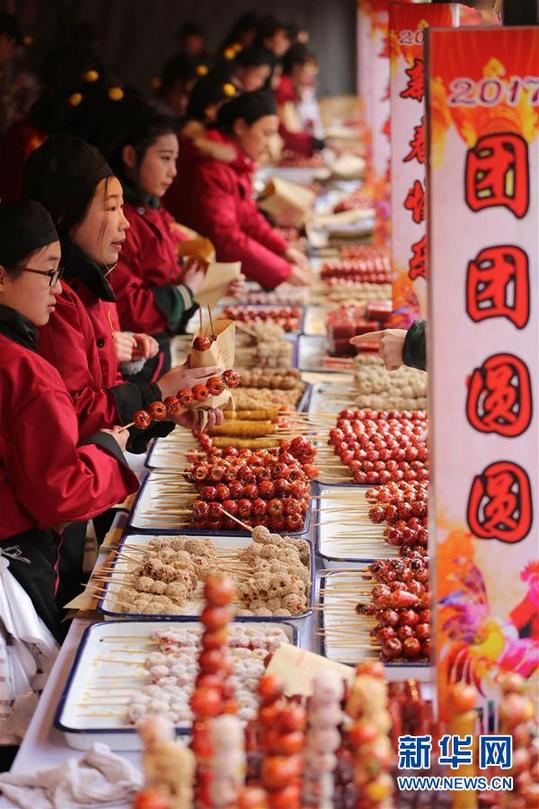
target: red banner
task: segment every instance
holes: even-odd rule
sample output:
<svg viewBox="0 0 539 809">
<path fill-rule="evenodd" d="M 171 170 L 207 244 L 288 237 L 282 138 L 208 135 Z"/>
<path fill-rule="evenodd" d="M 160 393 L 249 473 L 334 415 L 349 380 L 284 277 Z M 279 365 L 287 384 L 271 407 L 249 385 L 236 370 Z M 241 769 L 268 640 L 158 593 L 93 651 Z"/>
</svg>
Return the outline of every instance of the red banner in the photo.
<svg viewBox="0 0 539 809">
<path fill-rule="evenodd" d="M 438 683 L 443 716 L 447 683 L 457 680 L 473 681 L 484 695 L 496 700 L 495 676 L 500 671 L 515 671 L 528 678 L 539 671 L 539 577 L 537 508 L 539 431 L 534 413 L 539 356 L 539 28 L 475 29 L 428 31 L 428 50 L 429 170 L 429 318 L 433 491 L 432 535 L 436 543 Z"/>
</svg>

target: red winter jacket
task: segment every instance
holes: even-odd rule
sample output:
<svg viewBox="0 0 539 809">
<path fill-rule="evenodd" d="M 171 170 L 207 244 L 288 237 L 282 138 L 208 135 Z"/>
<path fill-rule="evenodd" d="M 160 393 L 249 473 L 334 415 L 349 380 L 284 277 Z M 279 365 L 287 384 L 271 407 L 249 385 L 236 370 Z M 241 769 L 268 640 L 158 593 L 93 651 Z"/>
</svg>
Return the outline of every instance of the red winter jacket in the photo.
<svg viewBox="0 0 539 809">
<path fill-rule="evenodd" d="M 188 220 L 192 219 L 190 190 L 193 185 L 197 171 L 197 164 L 204 158 L 191 137 L 179 134 L 179 154 L 177 162 L 177 174 L 163 199 L 163 204 L 177 222 L 188 226 Z"/>
<path fill-rule="evenodd" d="M 2 306 L 0 310 L 0 354 L 3 358 L 0 367 L 0 541 L 37 528 L 50 528 L 66 522 L 89 519 L 104 511 L 138 489 L 138 480 L 126 465 L 118 446 L 112 437 L 100 434 L 89 437 L 87 445 L 77 446 L 80 439 L 76 413 L 70 396 L 58 372 L 35 351 L 37 331 L 32 324 L 13 310 Z"/>
<path fill-rule="evenodd" d="M 193 306 L 193 296 L 184 284 L 179 291 L 176 286 L 181 284 L 182 272 L 178 255 L 178 245 L 187 238 L 174 229 L 174 219 L 163 207 L 153 208 L 143 204 L 137 205 L 127 202 L 124 206 L 124 213 L 130 224 L 117 266 L 108 278 L 116 296 L 118 312 L 122 329 L 150 334 L 164 332 L 175 333 L 186 311 Z"/>
<path fill-rule="evenodd" d="M 279 134 L 283 140 L 285 148 L 298 154 L 309 157 L 312 156 L 316 149 L 316 140 L 312 135 L 306 132 L 293 132 L 289 130 L 281 119 L 281 107 L 288 102 L 297 103 L 299 99 L 290 77 L 282 75 L 279 86 L 276 94 L 280 120 L 279 125 Z"/>
<path fill-rule="evenodd" d="M 185 196 L 185 209 L 181 221 L 210 239 L 214 243 L 218 262 L 242 261 L 242 273 L 249 278 L 258 282 L 266 289 L 273 289 L 288 278 L 291 272 L 291 264 L 283 257 L 289 244 L 267 221 L 258 210 L 253 198 L 252 177 L 254 165 L 231 139 L 215 130 L 207 134 L 208 138 L 232 145 L 236 148 L 236 159 L 229 163 L 200 156 L 185 171 L 184 162 L 187 151 L 180 148 L 178 169 Z"/>
<path fill-rule="evenodd" d="M 162 398 L 158 385 L 139 382 L 124 382 L 119 372 L 112 334 L 117 327 L 113 293 L 98 267 L 87 260 L 80 251 L 68 242 L 62 242 L 62 262 L 66 268 L 66 274 L 72 284 L 78 288 L 78 295 L 62 280 L 63 291 L 56 299 L 56 308 L 47 325 L 39 330 L 38 350 L 59 372 L 73 400 L 78 417 L 80 434 L 83 439 L 100 429 L 132 422 L 134 412 L 139 409 L 146 409 L 151 402 Z M 137 452 L 143 451 L 149 438 L 169 433 L 174 426 L 169 422 L 155 423 L 147 430 L 142 432 L 132 429 L 127 449 Z"/>
</svg>

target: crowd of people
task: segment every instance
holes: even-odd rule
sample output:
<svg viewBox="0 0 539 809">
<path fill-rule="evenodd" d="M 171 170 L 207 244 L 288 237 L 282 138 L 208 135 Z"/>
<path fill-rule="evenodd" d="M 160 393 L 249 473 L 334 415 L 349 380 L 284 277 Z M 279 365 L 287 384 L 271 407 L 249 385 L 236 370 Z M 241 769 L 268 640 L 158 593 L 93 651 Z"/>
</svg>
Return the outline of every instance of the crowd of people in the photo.
<svg viewBox="0 0 539 809">
<path fill-rule="evenodd" d="M 241 261 L 244 275 L 270 290 L 284 281 L 301 286 L 308 281 L 306 256 L 289 244 L 255 206 L 252 183 L 254 168 L 279 135 L 286 149 L 305 156 L 325 146 L 316 100 L 317 61 L 307 45 L 307 33 L 270 17 L 246 15 L 236 22 L 217 54 L 209 55 L 202 28 L 188 22 L 178 33 L 178 48 L 147 95 L 126 85 L 101 61 L 90 26 L 79 26 L 44 58 L 36 78 L 17 59 L 24 44 L 15 18 L 0 14 L 0 343 L 3 359 L 0 369 L 0 551 L 10 552 L 10 570 L 31 598 L 38 614 L 59 641 L 65 633 L 62 607 L 80 588 L 87 521 L 103 519 L 109 509 L 138 488 L 123 452 L 143 453 L 150 438 L 168 434 L 177 424 L 195 430 L 192 413 L 183 411 L 142 431 L 131 426 L 134 412 L 216 374 L 218 368 L 171 367 L 170 338 L 182 333 L 197 307 L 196 296 L 204 282 L 205 260 L 182 248 L 202 236 L 212 243 L 217 261 Z M 242 279 L 228 289 L 231 296 L 241 293 Z M 210 411 L 210 424 L 221 422 L 222 412 Z"/>
</svg>

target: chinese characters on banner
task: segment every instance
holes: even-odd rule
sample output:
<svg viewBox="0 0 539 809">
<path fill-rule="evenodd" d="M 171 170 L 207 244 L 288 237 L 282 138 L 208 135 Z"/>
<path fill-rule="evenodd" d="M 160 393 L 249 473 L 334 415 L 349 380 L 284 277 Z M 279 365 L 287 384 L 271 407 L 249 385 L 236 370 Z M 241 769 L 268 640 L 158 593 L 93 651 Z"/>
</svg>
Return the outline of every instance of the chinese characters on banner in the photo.
<svg viewBox="0 0 539 809">
<path fill-rule="evenodd" d="M 430 25 L 446 27 L 453 24 L 451 5 L 407 5 L 392 3 L 390 7 L 389 33 L 391 77 L 391 192 L 394 326 L 406 328 L 418 317 L 426 314 L 426 280 L 427 268 L 426 247 L 424 62 L 423 45 L 425 28 Z"/>
<path fill-rule="evenodd" d="M 425 173 L 424 32 L 427 27 L 446 27 L 477 23 L 479 19 L 475 10 L 457 4 L 415 5 L 391 3 L 389 25 L 391 80 L 391 190 L 393 281 L 394 326 L 408 328 L 417 317 L 426 317 L 428 265 L 426 236 L 425 193 Z"/>
<path fill-rule="evenodd" d="M 464 679 L 475 683 L 486 697 L 497 697 L 494 679 L 499 670 L 515 671 L 528 678 L 539 673 L 539 574 L 537 512 L 539 433 L 537 424 L 539 345 L 539 28 L 430 30 L 427 35 L 429 207 L 429 355 L 434 358 L 430 370 L 433 482 L 432 532 L 436 545 L 437 672 L 442 716 L 448 682 Z"/>
<path fill-rule="evenodd" d="M 389 189 L 390 143 L 390 96 L 389 43 L 388 39 L 389 27 L 389 0 L 358 0 L 357 34 L 358 50 L 358 85 L 364 120 L 370 135 L 370 146 L 368 158 L 369 173 L 368 182 L 372 184 L 377 212 L 375 239 L 379 244 L 385 244 L 389 240 L 390 220 Z"/>
</svg>

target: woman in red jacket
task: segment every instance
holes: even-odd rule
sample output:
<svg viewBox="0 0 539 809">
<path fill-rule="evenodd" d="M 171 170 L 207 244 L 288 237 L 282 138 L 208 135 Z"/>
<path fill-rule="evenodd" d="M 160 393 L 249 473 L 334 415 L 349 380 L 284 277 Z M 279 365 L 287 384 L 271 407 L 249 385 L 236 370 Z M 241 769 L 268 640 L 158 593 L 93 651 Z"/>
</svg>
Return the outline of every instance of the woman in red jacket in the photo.
<svg viewBox="0 0 539 809">
<path fill-rule="evenodd" d="M 182 263 L 178 255 L 179 245 L 188 238 L 160 202 L 175 177 L 178 152 L 177 122 L 173 119 L 160 114 L 140 100 L 134 100 L 118 109 L 117 115 L 110 115 L 100 145 L 117 177 L 121 180 L 125 200 L 124 213 L 129 223 L 129 229 L 115 271 L 109 276 L 116 295 L 120 322 L 124 329 L 148 332 L 159 342 L 160 353 L 152 362 L 147 362 L 137 378 L 152 381 L 171 367 L 170 341 L 171 335 L 184 333 L 188 321 L 197 309 L 194 298 L 204 282 L 205 262 L 189 257 Z M 231 284 L 230 294 L 234 295 L 241 290 L 241 284 Z"/>
<path fill-rule="evenodd" d="M 268 142 L 278 129 L 275 101 L 270 90 L 242 94 L 221 106 L 218 113 L 216 129 L 208 131 L 208 138 L 233 147 L 235 151 L 235 160 L 227 162 L 201 157 L 191 168 L 192 182 L 184 188 L 187 200 L 185 224 L 204 234 L 215 244 L 218 261 L 241 261 L 244 274 L 267 289 L 273 289 L 284 281 L 297 285 L 308 284 L 307 261 L 302 253 L 294 248 L 271 226 L 258 210 L 253 199 L 252 175 L 257 161 L 263 157 L 268 147 Z M 182 168 L 180 153 L 180 173 Z"/>
<path fill-rule="evenodd" d="M 138 484 L 122 456 L 128 434 L 118 426 L 89 435 L 81 444 L 73 402 L 57 370 L 37 353 L 38 327 L 44 327 L 54 311 L 61 291 L 60 245 L 54 225 L 47 211 L 38 202 L 22 201 L 0 207 L 0 402 L 0 547 L 9 553 L 11 571 L 29 595 L 39 615 L 57 638 L 61 638 L 59 606 L 56 602 L 61 526 L 74 520 L 88 519 L 134 492 Z"/>
<path fill-rule="evenodd" d="M 141 101 L 137 100 L 113 109 L 101 132 L 99 145 L 122 185 L 124 200 L 124 214 L 129 224 L 115 270 L 110 276 L 110 282 L 115 294 L 121 328 L 136 332 L 143 331 L 153 336 L 159 344 L 159 354 L 147 363 L 136 378 L 152 382 L 171 367 L 170 338 L 173 334 L 185 333 L 185 326 L 197 308 L 194 297 L 203 284 L 204 265 L 189 258 L 183 268 L 178 254 L 179 244 L 185 239 L 171 215 L 160 205 L 160 199 L 169 188 L 176 174 L 176 163 L 178 148 L 177 125 L 174 119 L 160 114 Z"/>
<path fill-rule="evenodd" d="M 123 213 L 122 187 L 103 157 L 95 148 L 76 138 L 54 135 L 30 156 L 25 168 L 24 183 L 26 196 L 39 200 L 50 212 L 61 236 L 63 261 L 68 282 L 58 299 L 55 313 L 46 327 L 40 331 L 39 352 L 59 370 L 74 401 L 83 438 L 104 426 L 132 423 L 134 412 L 194 384 L 219 371 L 216 367 L 200 370 L 190 370 L 184 365 L 169 372 L 154 382 L 124 382 L 119 372 L 113 337 L 115 329 L 115 296 L 108 279 L 116 266 L 129 225 Z M 155 422 L 144 432 L 131 427 L 127 448 L 134 452 L 143 452 L 150 438 L 168 434 L 174 427 L 173 421 Z M 193 425 L 192 412 L 175 417 L 175 421 L 189 428 Z M 210 425 L 223 417 L 218 411 L 210 414 Z"/>
<path fill-rule="evenodd" d="M 300 155 L 310 156 L 325 147 L 325 141 L 320 135 L 321 122 L 319 110 L 314 93 L 315 78 L 318 71 L 316 58 L 303 44 L 297 43 L 290 48 L 284 56 L 282 62 L 282 72 L 277 91 L 277 100 L 280 123 L 279 133 L 283 139 L 285 148 Z M 302 119 L 304 97 L 307 93 L 311 98 L 311 119 L 307 122 Z"/>
<path fill-rule="evenodd" d="M 78 416 L 80 436 L 85 439 L 97 430 L 117 424 L 132 424 L 135 411 L 148 408 L 151 402 L 175 395 L 181 388 L 190 387 L 220 370 L 216 367 L 195 371 L 182 366 L 166 374 L 155 383 L 125 382 L 119 372 L 114 337 L 116 322 L 115 296 L 108 279 L 118 259 L 128 225 L 123 213 L 123 199 L 121 185 L 100 153 L 93 147 L 78 139 L 66 136 L 53 136 L 31 155 L 25 167 L 24 184 L 27 197 L 37 199 L 49 210 L 61 236 L 63 264 L 70 286 L 65 284 L 49 323 L 40 330 L 39 351 L 60 373 L 71 396 Z M 176 422 L 190 428 L 199 425 L 192 410 L 165 421 L 155 422 L 144 432 L 130 426 L 127 449 L 136 453 L 145 451 L 149 438 L 170 434 Z M 82 570 L 86 526 L 82 523 L 69 527 L 69 540 L 62 553 L 62 567 Z M 74 589 L 65 589 L 65 601 L 70 600 L 82 578 L 80 572 L 78 576 L 64 578 Z M 222 413 L 210 412 L 210 424 L 222 419 Z"/>
</svg>

